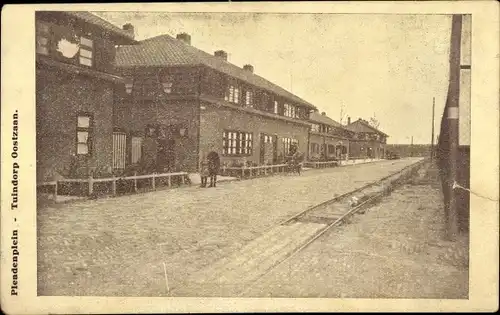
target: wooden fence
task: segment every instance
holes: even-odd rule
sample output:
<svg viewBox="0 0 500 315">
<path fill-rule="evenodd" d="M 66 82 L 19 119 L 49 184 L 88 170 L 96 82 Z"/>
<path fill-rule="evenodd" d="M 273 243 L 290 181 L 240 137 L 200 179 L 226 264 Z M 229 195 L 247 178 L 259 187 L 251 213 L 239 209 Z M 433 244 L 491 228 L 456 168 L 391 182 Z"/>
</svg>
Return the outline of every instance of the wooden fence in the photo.
<svg viewBox="0 0 500 315">
<path fill-rule="evenodd" d="M 172 173 L 138 175 L 122 177 L 100 178 L 96 178 L 90 177 L 86 179 L 65 179 L 37 184 L 37 190 L 45 192 L 49 192 L 54 195 L 54 200 L 57 200 L 57 195 L 85 196 L 108 195 L 113 195 L 137 192 L 140 190 L 145 191 L 154 190 L 158 187 L 168 187 L 184 185 L 190 182 L 187 172 Z"/>
<path fill-rule="evenodd" d="M 221 175 L 224 176 L 236 177 L 241 179 L 246 178 L 251 178 L 283 173 L 287 172 L 287 164 L 279 164 L 277 165 L 250 166 L 236 167 L 230 167 L 222 166 L 221 171 Z"/>
</svg>

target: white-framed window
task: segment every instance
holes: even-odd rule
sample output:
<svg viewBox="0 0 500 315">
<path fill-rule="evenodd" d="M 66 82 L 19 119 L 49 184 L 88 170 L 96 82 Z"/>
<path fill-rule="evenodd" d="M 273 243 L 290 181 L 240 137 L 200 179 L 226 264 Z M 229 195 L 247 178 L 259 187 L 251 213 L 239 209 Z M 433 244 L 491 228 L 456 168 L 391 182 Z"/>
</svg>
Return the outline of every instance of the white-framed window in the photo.
<svg viewBox="0 0 500 315">
<path fill-rule="evenodd" d="M 223 155 L 230 155 L 237 156 L 252 155 L 253 141 L 252 137 L 252 133 L 238 131 L 234 131 L 224 130 L 223 133 Z"/>
<path fill-rule="evenodd" d="M 274 103 L 274 114 L 278 114 L 278 106 L 279 108 L 278 104 L 278 101 L 275 100 Z"/>
<path fill-rule="evenodd" d="M 93 42 L 91 39 L 81 36 L 80 39 L 79 60 L 80 64 L 90 67 L 92 67 L 93 63 Z"/>
<path fill-rule="evenodd" d="M 268 135 L 264 135 L 264 143 L 273 143 L 273 137 Z"/>
<path fill-rule="evenodd" d="M 39 54 L 48 55 L 49 53 L 49 42 L 50 28 L 49 24 L 39 21 L 38 21 L 36 25 L 36 52 Z"/>
<path fill-rule="evenodd" d="M 298 140 L 297 140 L 293 138 L 288 138 L 284 137 L 286 138 L 282 138 L 283 148 L 284 155 L 289 155 L 290 153 L 290 148 L 292 144 L 294 144 L 298 146 Z"/>
<path fill-rule="evenodd" d="M 141 137 L 133 136 L 131 139 L 131 163 L 134 164 L 139 163 L 142 157 L 142 146 L 143 138 Z"/>
<path fill-rule="evenodd" d="M 91 155 L 91 137 L 92 117 L 87 114 L 82 114 L 77 116 L 77 130 L 76 151 L 77 155 Z"/>
<path fill-rule="evenodd" d="M 240 91 L 239 87 L 238 87 L 234 85 L 229 85 L 226 92 L 225 96 L 225 100 L 229 102 L 237 104 L 239 103 Z"/>
<path fill-rule="evenodd" d="M 245 94 L 245 105 L 249 107 L 253 107 L 253 95 L 252 91 L 246 91 Z"/>
</svg>

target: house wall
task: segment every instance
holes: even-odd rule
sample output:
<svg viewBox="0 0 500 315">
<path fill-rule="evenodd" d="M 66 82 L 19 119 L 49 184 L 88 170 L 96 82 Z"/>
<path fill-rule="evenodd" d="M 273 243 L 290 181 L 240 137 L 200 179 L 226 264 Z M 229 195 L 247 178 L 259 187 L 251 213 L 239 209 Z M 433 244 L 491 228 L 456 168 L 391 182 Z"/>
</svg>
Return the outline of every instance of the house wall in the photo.
<svg viewBox="0 0 500 315">
<path fill-rule="evenodd" d="M 326 144 L 326 157 L 329 158 L 337 157 L 337 152 L 330 153 L 327 146 L 332 145 L 336 148 L 339 142 L 342 142 L 343 146 L 346 146 L 347 152 L 347 157 L 349 154 L 349 140 L 344 139 L 340 137 L 337 137 L 333 135 L 322 134 L 311 132 L 309 136 L 309 159 L 320 159 L 322 156 L 322 151 L 325 147 Z M 319 153 L 313 153 L 312 151 L 312 143 L 319 144 Z"/>
<path fill-rule="evenodd" d="M 113 84 L 96 78 L 70 74 L 62 70 L 50 69 L 40 66 L 36 73 L 36 92 L 37 178 L 38 182 L 50 180 L 58 176 L 69 176 L 73 164 L 75 173 L 81 177 L 98 168 L 110 169 L 112 160 L 112 128 Z M 76 156 L 76 138 L 77 116 L 79 112 L 85 112 L 93 115 L 92 142 L 92 153 L 88 157 Z"/>
<path fill-rule="evenodd" d="M 369 147 L 372 149 L 372 154 L 371 158 L 376 158 L 378 159 L 385 158 L 385 144 L 381 143 L 377 141 L 355 140 L 350 140 L 350 158 L 368 158 Z"/>
<path fill-rule="evenodd" d="M 174 146 L 174 170 L 193 171 L 197 169 L 198 153 L 198 102 L 195 98 L 188 100 L 173 100 L 171 101 L 159 99 L 155 100 L 127 100 L 115 103 L 114 127 L 118 129 L 125 131 L 130 139 L 132 135 L 144 138 L 142 154 L 146 164 L 150 163 L 154 163 L 157 148 L 155 142 L 148 138 L 145 133 L 146 129 L 149 125 L 156 125 L 158 124 L 173 128 L 171 132 L 166 135 L 168 139 L 175 141 Z M 186 136 L 181 136 L 178 132 L 177 127 L 187 128 L 187 132 Z M 128 157 L 131 153 L 129 145 Z M 148 160 L 153 158 L 153 162 Z"/>
<path fill-rule="evenodd" d="M 278 154 L 283 155 L 283 138 L 293 138 L 298 140 L 299 151 L 303 153 L 307 158 L 308 146 L 308 126 L 281 120 L 261 116 L 245 112 L 241 110 L 228 108 L 207 103 L 202 103 L 202 107 L 206 108 L 201 110 L 200 119 L 200 152 L 205 154 L 214 151 L 220 155 L 221 159 L 221 163 L 225 163 L 249 161 L 260 164 L 260 150 L 261 146 L 260 139 L 261 133 L 274 136 L 277 136 L 278 150 Z M 223 130 L 249 132 L 253 133 L 253 151 L 251 155 L 245 156 L 229 156 L 223 154 Z M 266 152 L 267 160 L 271 156 Z M 270 144 L 264 144 L 268 149 Z"/>
</svg>

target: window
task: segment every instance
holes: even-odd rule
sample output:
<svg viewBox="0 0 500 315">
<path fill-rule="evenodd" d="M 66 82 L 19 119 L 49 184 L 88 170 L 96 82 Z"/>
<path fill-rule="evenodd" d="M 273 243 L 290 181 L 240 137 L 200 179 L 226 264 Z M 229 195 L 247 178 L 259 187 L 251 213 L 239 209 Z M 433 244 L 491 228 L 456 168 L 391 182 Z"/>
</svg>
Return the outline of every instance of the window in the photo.
<svg viewBox="0 0 500 315">
<path fill-rule="evenodd" d="M 245 105 L 249 107 L 253 107 L 253 95 L 252 91 L 246 91 L 245 94 Z"/>
<path fill-rule="evenodd" d="M 268 135 L 264 135 L 264 143 L 273 143 L 273 137 Z"/>
<path fill-rule="evenodd" d="M 283 149 L 284 155 L 289 155 L 290 153 L 290 149 L 292 144 L 294 144 L 298 146 L 298 142 L 296 139 L 288 138 L 282 138 L 283 145 Z"/>
<path fill-rule="evenodd" d="M 284 103 L 284 116 L 292 118 L 299 118 L 299 110 L 296 106 Z"/>
<path fill-rule="evenodd" d="M 278 114 L 278 101 L 275 100 L 274 103 L 274 114 Z"/>
<path fill-rule="evenodd" d="M 317 143 L 311 143 L 311 147 L 310 149 L 312 154 L 319 154 L 319 144 Z"/>
<path fill-rule="evenodd" d="M 320 127 L 319 124 L 312 124 L 311 130 L 314 132 L 318 132 L 320 131 Z"/>
<path fill-rule="evenodd" d="M 239 87 L 233 85 L 229 85 L 225 95 L 225 99 L 226 101 L 231 102 L 237 104 L 239 103 L 239 91 L 240 93 Z"/>
<path fill-rule="evenodd" d="M 91 67 L 92 66 L 93 54 L 93 41 L 90 39 L 84 37 L 80 37 L 80 51 L 79 49 L 80 54 L 79 58 L 80 64 Z"/>
<path fill-rule="evenodd" d="M 139 163 L 142 157 L 142 141 L 143 141 L 142 137 L 135 137 L 135 136 L 131 138 L 131 163 L 134 164 Z"/>
<path fill-rule="evenodd" d="M 251 155 L 253 151 L 252 150 L 252 133 L 243 132 L 237 131 L 223 131 L 223 155 Z"/>
<path fill-rule="evenodd" d="M 36 29 L 36 52 L 40 54 L 47 55 L 49 54 L 49 41 L 50 27 L 48 24 L 41 22 L 37 22 Z"/>
<path fill-rule="evenodd" d="M 77 118 L 77 155 L 87 155 L 91 153 L 91 126 L 92 120 L 91 116 L 87 115 L 79 115 Z"/>
</svg>

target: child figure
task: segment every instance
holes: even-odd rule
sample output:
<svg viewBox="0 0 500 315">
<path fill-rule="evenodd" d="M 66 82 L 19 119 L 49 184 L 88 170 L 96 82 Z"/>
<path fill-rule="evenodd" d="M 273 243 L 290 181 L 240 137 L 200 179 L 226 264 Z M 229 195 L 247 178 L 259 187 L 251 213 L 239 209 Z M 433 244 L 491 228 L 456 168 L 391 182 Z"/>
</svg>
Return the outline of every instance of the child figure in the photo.
<svg viewBox="0 0 500 315">
<path fill-rule="evenodd" d="M 207 180 L 209 175 L 209 171 L 208 162 L 205 156 L 203 156 L 200 167 L 201 186 L 199 187 L 206 187 L 207 183 Z"/>
</svg>

